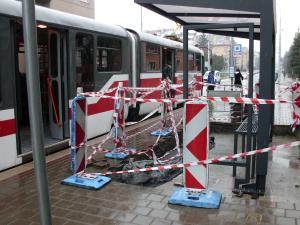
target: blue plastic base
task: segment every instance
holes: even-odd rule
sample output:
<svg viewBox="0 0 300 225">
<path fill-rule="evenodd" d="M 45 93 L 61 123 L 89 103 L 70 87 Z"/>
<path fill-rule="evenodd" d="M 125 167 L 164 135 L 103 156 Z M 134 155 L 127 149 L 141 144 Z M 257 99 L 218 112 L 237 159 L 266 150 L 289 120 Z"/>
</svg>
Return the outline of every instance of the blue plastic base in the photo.
<svg viewBox="0 0 300 225">
<path fill-rule="evenodd" d="M 170 129 L 166 129 L 164 130 L 158 130 L 151 132 L 151 135 L 154 136 L 164 136 L 162 137 L 169 136 L 172 132 L 172 130 Z"/>
<path fill-rule="evenodd" d="M 109 182 L 111 181 L 111 178 L 103 176 L 98 176 L 94 179 L 89 179 L 77 177 L 76 175 L 73 175 L 67 178 L 62 181 L 62 184 L 78 187 L 88 189 L 97 190 L 101 188 Z"/>
<path fill-rule="evenodd" d="M 171 204 L 175 204 L 179 205 L 195 207 L 204 208 L 219 208 L 222 197 L 222 195 L 218 192 L 208 189 L 205 190 L 199 194 L 188 195 L 185 188 L 178 188 L 170 197 L 168 202 Z"/>
<path fill-rule="evenodd" d="M 136 151 L 136 149 L 130 148 L 119 148 L 115 149 L 111 152 L 105 154 L 106 159 L 107 158 L 114 159 L 124 159 L 130 155 L 130 154 L 134 154 Z M 126 153 L 124 152 L 117 152 L 120 151 L 124 151 L 124 150 L 128 151 Z"/>
</svg>

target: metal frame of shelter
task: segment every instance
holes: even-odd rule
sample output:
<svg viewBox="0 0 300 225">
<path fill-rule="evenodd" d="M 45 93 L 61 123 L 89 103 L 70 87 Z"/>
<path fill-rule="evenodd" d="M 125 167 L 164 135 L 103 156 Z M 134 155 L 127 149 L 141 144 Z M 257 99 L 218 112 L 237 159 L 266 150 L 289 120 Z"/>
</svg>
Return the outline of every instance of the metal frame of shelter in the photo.
<svg viewBox="0 0 300 225">
<path fill-rule="evenodd" d="M 274 0 L 183 0 L 135 0 L 136 3 L 176 22 L 183 26 L 183 43 L 184 47 L 183 58 L 183 66 L 184 98 L 188 98 L 188 31 L 192 30 L 219 35 L 246 38 L 249 38 L 249 79 L 248 96 L 252 98 L 253 88 L 253 62 L 254 40 L 260 40 L 260 76 L 259 80 L 260 86 L 260 97 L 267 99 L 274 99 L 275 79 L 275 48 L 276 16 L 275 4 Z M 274 106 L 266 105 L 260 105 L 258 119 L 258 148 L 263 148 L 268 147 L 272 137 L 272 129 L 274 118 Z M 265 190 L 268 160 L 268 152 L 257 156 L 256 163 L 256 179 L 254 183 L 249 184 L 246 188 L 248 188 L 250 193 L 264 194 Z M 249 109 L 247 132 L 247 152 L 251 149 L 252 113 Z M 230 163 L 226 165 L 235 165 Z"/>
</svg>

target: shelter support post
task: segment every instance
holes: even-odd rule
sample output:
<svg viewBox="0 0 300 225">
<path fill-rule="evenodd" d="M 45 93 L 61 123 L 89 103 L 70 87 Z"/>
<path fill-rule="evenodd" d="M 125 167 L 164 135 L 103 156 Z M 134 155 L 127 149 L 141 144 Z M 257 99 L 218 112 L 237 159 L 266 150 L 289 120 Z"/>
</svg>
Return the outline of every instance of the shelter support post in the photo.
<svg viewBox="0 0 300 225">
<path fill-rule="evenodd" d="M 187 99 L 189 94 L 188 91 L 188 30 L 184 25 L 183 30 L 183 98 L 186 99 Z"/>
<path fill-rule="evenodd" d="M 274 83 L 274 44 L 274 26 L 273 15 L 269 15 L 273 12 L 269 9 L 274 7 L 271 1 L 265 1 L 263 9 L 261 14 L 260 55 L 260 76 L 259 80 L 260 86 L 260 98 L 264 99 L 268 99 L 274 97 L 274 85 L 271 83 Z M 274 108 L 269 105 L 260 105 L 259 112 L 258 135 L 258 148 L 264 148 L 269 146 L 271 133 L 272 119 L 274 111 Z M 256 165 L 256 187 L 259 194 L 264 194 L 265 190 L 267 170 L 268 164 L 268 153 L 266 153 L 257 156 Z"/>
<path fill-rule="evenodd" d="M 46 168 L 44 146 L 43 127 L 41 101 L 40 85 L 37 48 L 37 37 L 35 15 L 35 0 L 23 0 L 22 7 L 23 18 L 24 40 L 26 67 L 26 73 L 28 96 L 29 113 L 32 144 L 32 148 L 35 172 L 39 211 L 40 220 L 40 224 L 47 225 L 51 225 L 51 215 Z"/>
</svg>

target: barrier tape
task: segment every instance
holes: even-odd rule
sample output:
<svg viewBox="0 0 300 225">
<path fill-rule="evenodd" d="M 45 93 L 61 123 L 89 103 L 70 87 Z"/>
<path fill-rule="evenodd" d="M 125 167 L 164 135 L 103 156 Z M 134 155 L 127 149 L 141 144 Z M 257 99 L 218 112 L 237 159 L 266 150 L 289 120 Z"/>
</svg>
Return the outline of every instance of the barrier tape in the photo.
<svg viewBox="0 0 300 225">
<path fill-rule="evenodd" d="M 270 105 L 278 103 L 299 104 L 300 104 L 300 101 L 292 101 L 280 99 L 265 99 L 253 98 L 233 97 L 211 97 L 201 96 L 199 97 L 194 97 L 190 99 L 177 99 L 173 98 L 165 99 L 148 99 L 136 98 L 137 103 L 138 102 L 143 102 L 174 103 L 180 103 L 189 101 L 198 100 L 216 102 L 234 103 L 241 104 L 263 105 Z M 102 95 L 94 94 L 96 95 L 90 95 L 82 92 L 81 96 L 88 97 L 99 97 L 111 99 L 115 99 L 117 97 L 112 96 Z M 131 98 L 124 98 L 127 102 L 131 101 Z"/>
<path fill-rule="evenodd" d="M 125 90 L 130 91 L 138 91 L 142 92 L 155 91 L 159 91 L 163 90 L 163 87 L 160 85 L 156 87 L 124 87 Z"/>
<path fill-rule="evenodd" d="M 292 115 L 293 121 L 294 119 L 292 126 L 291 124 L 292 132 L 296 132 L 295 131 L 297 127 L 300 123 L 300 117 L 295 111 L 295 106 L 293 103 L 293 110 Z"/>
<path fill-rule="evenodd" d="M 101 95 L 105 95 L 104 94 L 113 92 L 117 90 L 117 87 L 113 88 L 103 91 L 93 92 L 85 92 L 86 94 L 95 95 L 93 94 L 98 93 L 99 96 L 94 96 L 97 97 L 101 97 Z M 86 97 L 85 95 L 84 97 Z"/>
<path fill-rule="evenodd" d="M 84 173 L 84 171 L 81 172 L 77 174 L 78 177 L 93 176 L 100 176 L 115 175 L 119 174 L 138 173 L 142 172 L 161 171 L 175 169 L 186 168 L 194 166 L 203 165 L 221 162 L 227 160 L 232 160 L 234 159 L 247 157 L 252 155 L 256 155 L 268 152 L 275 151 L 288 148 L 300 146 L 300 141 L 296 141 L 291 143 L 268 147 L 268 148 L 253 150 L 253 151 L 238 153 L 238 154 L 223 156 L 218 158 L 199 161 L 197 162 L 184 163 L 178 164 L 173 164 L 162 166 L 151 167 L 139 169 L 125 170 L 113 172 L 111 171 L 103 173 Z"/>
</svg>

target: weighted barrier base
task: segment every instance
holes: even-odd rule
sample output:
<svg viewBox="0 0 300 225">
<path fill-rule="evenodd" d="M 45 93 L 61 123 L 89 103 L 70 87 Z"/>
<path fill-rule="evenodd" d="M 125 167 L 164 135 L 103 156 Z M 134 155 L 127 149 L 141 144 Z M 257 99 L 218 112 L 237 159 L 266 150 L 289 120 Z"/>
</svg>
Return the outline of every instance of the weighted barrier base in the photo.
<svg viewBox="0 0 300 225">
<path fill-rule="evenodd" d="M 124 159 L 130 155 L 136 153 L 136 149 L 132 148 L 126 148 L 120 147 L 115 149 L 111 152 L 105 154 L 106 159 L 107 158 L 114 159 Z"/>
<path fill-rule="evenodd" d="M 163 136 L 161 137 L 169 136 L 172 132 L 172 130 L 170 129 L 166 129 L 164 130 L 158 130 L 151 132 L 151 135 L 154 136 Z"/>
<path fill-rule="evenodd" d="M 101 188 L 105 185 L 111 181 L 111 178 L 103 176 L 97 176 L 97 177 L 93 179 L 89 179 L 85 178 L 77 177 L 76 174 L 65 179 L 61 182 L 62 184 L 67 185 L 78 187 L 86 189 L 97 190 Z"/>
<path fill-rule="evenodd" d="M 174 204 L 193 207 L 204 208 L 219 208 L 222 197 L 221 193 L 208 189 L 207 189 L 202 192 L 198 194 L 188 195 L 185 188 L 178 188 L 171 196 L 168 201 L 170 204 Z"/>
</svg>

